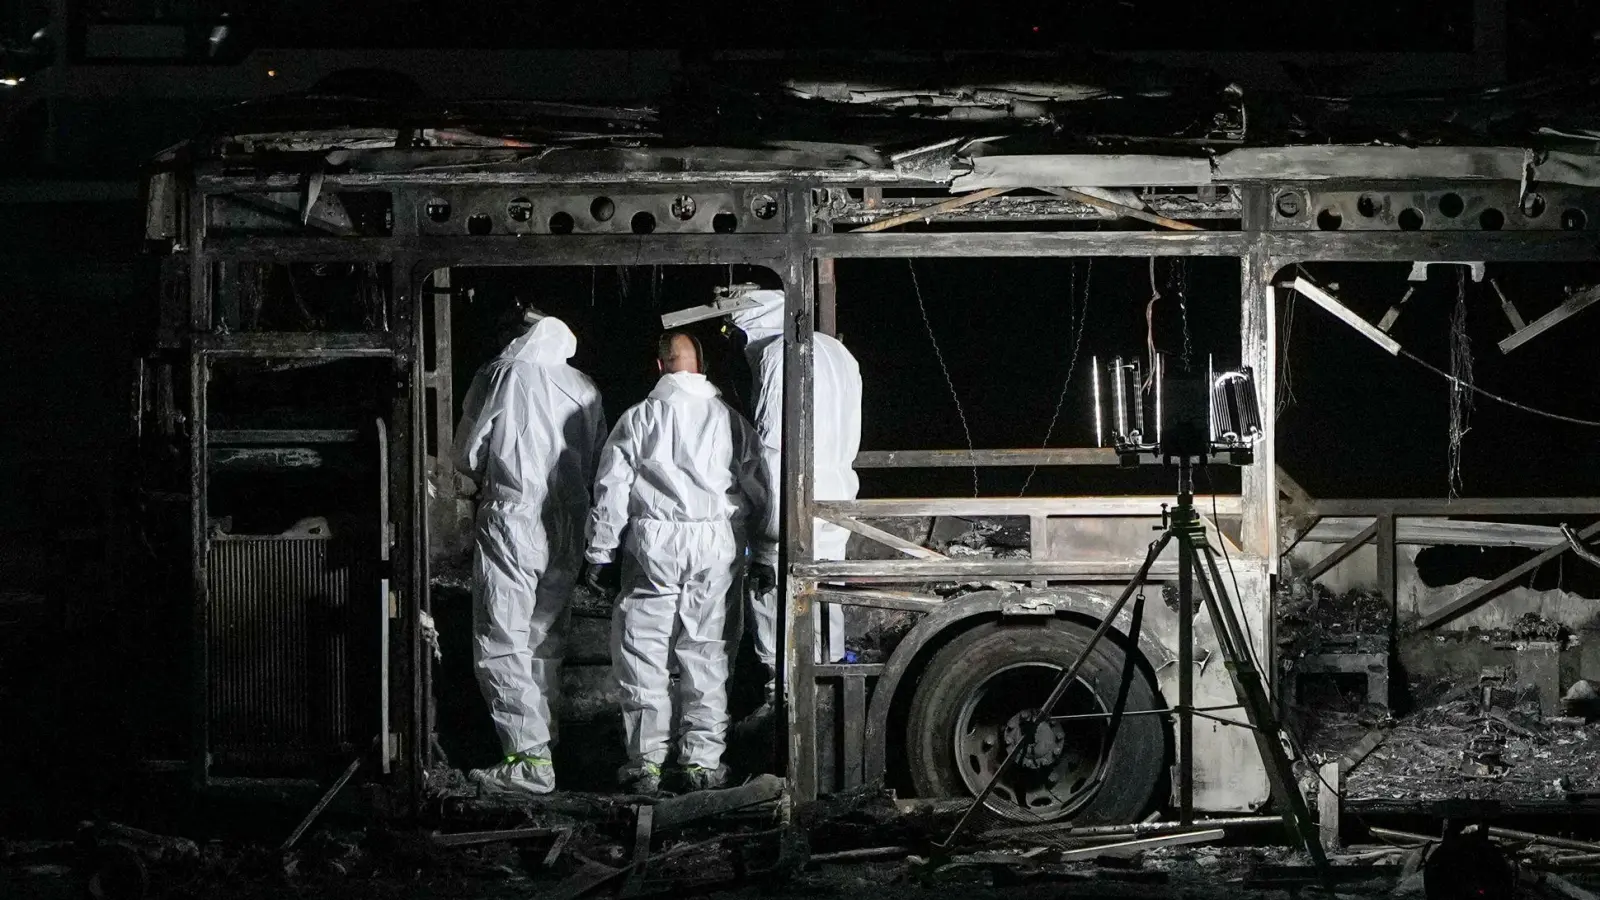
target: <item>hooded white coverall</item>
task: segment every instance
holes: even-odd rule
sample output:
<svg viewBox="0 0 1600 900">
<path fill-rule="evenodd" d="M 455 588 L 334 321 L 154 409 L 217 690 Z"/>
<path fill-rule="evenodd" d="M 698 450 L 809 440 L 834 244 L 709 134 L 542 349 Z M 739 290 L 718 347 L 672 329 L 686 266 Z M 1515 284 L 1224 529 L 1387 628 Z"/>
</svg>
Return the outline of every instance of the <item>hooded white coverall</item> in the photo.
<svg viewBox="0 0 1600 900">
<path fill-rule="evenodd" d="M 606 425 L 599 392 L 589 378 L 566 363 L 576 350 L 576 337 L 561 320 L 545 316 L 478 371 L 464 403 L 454 454 L 457 467 L 480 484 L 475 541 L 473 590 L 474 666 L 504 752 L 547 760 L 558 729 L 551 710 L 559 703 L 560 671 L 571 596 L 581 565 L 584 520 Z M 534 779 L 553 785 L 553 768 L 541 764 Z"/>
<path fill-rule="evenodd" d="M 622 591 L 615 610 L 612 634 L 613 667 L 620 685 L 628 762 L 622 773 L 626 779 L 662 766 L 668 754 L 673 722 L 668 669 L 672 655 L 679 664 L 679 702 L 683 724 L 678 763 L 713 770 L 720 764 L 727 732 L 727 646 L 728 595 L 742 551 L 737 537 L 747 522 L 759 529 L 769 520 L 769 493 L 763 478 L 759 444 L 751 424 L 719 398 L 719 391 L 702 375 L 682 372 L 663 375 L 647 398 L 623 414 L 603 448 L 589 523 L 587 561 L 596 564 L 612 563 L 622 548 Z M 771 564 L 776 558 L 775 537 L 769 533 L 755 539 L 757 559 Z"/>
<path fill-rule="evenodd" d="M 828 334 L 813 334 L 813 388 L 814 500 L 855 500 L 860 483 L 852 465 L 860 447 L 862 396 L 862 381 L 858 363 L 842 343 Z M 733 313 L 730 320 L 747 336 L 746 353 L 755 383 L 755 424 L 763 446 L 768 481 L 779 494 L 783 424 L 784 348 L 782 338 L 784 295 L 780 290 L 754 291 L 750 294 L 761 306 Z M 750 626 L 756 651 L 771 677 L 775 672 L 777 650 L 776 627 L 778 603 L 776 590 L 752 599 Z M 849 531 L 818 519 L 814 524 L 813 547 L 816 560 L 845 560 Z M 818 604 L 826 608 L 827 629 L 819 629 L 819 654 L 834 662 L 844 657 L 844 609 L 832 604 Z"/>
</svg>

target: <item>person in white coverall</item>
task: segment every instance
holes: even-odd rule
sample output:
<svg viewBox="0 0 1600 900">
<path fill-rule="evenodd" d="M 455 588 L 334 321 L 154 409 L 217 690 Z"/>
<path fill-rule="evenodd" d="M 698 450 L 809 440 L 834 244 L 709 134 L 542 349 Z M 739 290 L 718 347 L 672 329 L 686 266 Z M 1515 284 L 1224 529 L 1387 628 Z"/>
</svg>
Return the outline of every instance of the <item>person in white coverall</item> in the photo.
<svg viewBox="0 0 1600 900">
<path fill-rule="evenodd" d="M 860 446 L 862 398 L 862 381 L 858 362 L 843 344 L 828 334 L 813 334 L 813 392 L 814 500 L 855 500 L 860 483 L 852 465 Z M 775 290 L 751 291 L 749 296 L 761 305 L 734 313 L 729 318 L 747 337 L 746 353 L 754 380 L 754 422 L 761 440 L 769 484 L 780 484 L 783 425 L 784 346 L 783 341 L 784 292 Z M 776 675 L 778 598 L 775 590 L 752 591 L 749 627 L 757 655 L 767 669 L 767 699 L 770 704 Z M 843 608 L 833 604 L 818 604 L 826 609 L 826 628 L 818 627 L 818 658 L 834 662 L 845 658 Z M 845 560 L 849 532 L 838 526 L 818 520 L 814 524 L 813 545 L 816 560 Z"/>
<path fill-rule="evenodd" d="M 746 530 L 767 531 L 769 494 L 763 475 L 758 440 L 750 423 L 719 398 L 719 392 L 701 373 L 699 344 L 685 334 L 664 335 L 658 349 L 659 381 L 648 397 L 620 417 L 602 452 L 589 525 L 587 582 L 602 592 L 621 581 L 612 632 L 612 664 L 621 689 L 627 760 L 618 777 L 626 789 L 647 795 L 660 789 L 673 731 L 668 663 L 675 658 L 679 667 L 678 696 L 683 729 L 676 748 L 681 789 L 697 790 L 722 786 L 729 773 L 721 761 L 728 727 L 727 699 L 729 590 L 741 565 L 741 536 Z M 754 534 L 754 580 L 770 582 L 777 551 L 774 534 Z M 614 564 L 623 550 L 619 574 Z"/>
<path fill-rule="evenodd" d="M 522 333 L 477 372 L 465 401 L 454 453 L 455 465 L 478 484 L 473 587 L 474 667 L 505 756 L 499 764 L 470 773 L 485 788 L 548 793 L 556 786 L 550 752 L 558 734 L 553 709 L 557 708 L 569 601 L 581 569 L 584 523 L 606 424 L 598 390 L 589 378 L 566 363 L 576 350 L 576 337 L 561 320 L 529 310 L 521 316 Z"/>
</svg>

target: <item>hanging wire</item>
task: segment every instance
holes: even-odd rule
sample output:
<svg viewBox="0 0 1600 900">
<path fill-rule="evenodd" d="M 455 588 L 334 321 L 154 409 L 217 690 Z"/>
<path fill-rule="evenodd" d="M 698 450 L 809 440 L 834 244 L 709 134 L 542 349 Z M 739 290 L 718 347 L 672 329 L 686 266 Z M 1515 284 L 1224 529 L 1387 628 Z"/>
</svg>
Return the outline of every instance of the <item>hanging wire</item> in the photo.
<svg viewBox="0 0 1600 900">
<path fill-rule="evenodd" d="M 1540 417 L 1582 426 L 1600 428 L 1600 421 L 1569 416 L 1540 409 L 1509 399 L 1480 388 L 1473 384 L 1464 384 L 1465 388 L 1480 397 L 1486 398 L 1506 406 Z M 1409 359 L 1431 372 L 1455 384 L 1460 380 L 1447 372 L 1432 365 L 1409 351 L 1402 348 L 1398 352 L 1400 356 Z"/>
<path fill-rule="evenodd" d="M 596 307 L 597 287 L 597 281 L 598 267 L 590 266 L 590 272 L 591 278 L 590 280 L 591 308 Z"/>
<path fill-rule="evenodd" d="M 937 341 L 928 316 L 913 261 L 909 258 L 907 261 L 916 300 L 924 325 L 937 361 L 947 385 L 961 425 L 969 452 L 975 456 L 975 448 L 967 419 L 945 360 Z M 978 468 L 975 461 L 972 468 L 973 496 L 978 497 L 980 492 Z"/>
<path fill-rule="evenodd" d="M 630 298 L 630 271 L 628 267 L 619 265 L 615 267 L 618 281 L 618 286 L 619 308 L 626 306 Z"/>
<path fill-rule="evenodd" d="M 1460 470 L 1462 440 L 1470 428 L 1470 419 L 1473 408 L 1472 389 L 1474 385 L 1473 366 L 1470 338 L 1467 331 L 1465 295 L 1466 276 L 1464 267 L 1457 267 L 1458 282 L 1455 302 L 1450 321 L 1450 372 L 1452 380 L 1449 395 L 1449 443 L 1447 469 L 1448 497 L 1454 500 L 1463 485 Z"/>
<path fill-rule="evenodd" d="M 1047 447 L 1057 424 L 1072 380 L 1086 322 L 1093 261 L 1093 257 L 1086 259 L 1083 291 L 1081 305 L 1077 300 L 1077 267 L 1076 260 L 1071 261 L 1070 266 L 1068 301 L 1068 331 L 1072 344 L 1066 375 L 1043 440 L 1040 445 L 1041 449 Z M 1023 497 L 1039 467 L 1035 464 L 1028 471 L 1018 495 Z M 1076 326 L 1073 320 L 1076 310 Z"/>
<path fill-rule="evenodd" d="M 1142 386 L 1143 390 L 1149 390 L 1153 382 L 1156 366 L 1156 351 L 1153 321 L 1155 305 L 1161 296 L 1157 283 L 1155 267 L 1156 259 L 1153 255 L 1149 260 L 1149 279 L 1151 294 L 1146 306 L 1145 314 L 1147 329 L 1147 344 L 1148 362 L 1146 376 Z"/>
<path fill-rule="evenodd" d="M 1289 290 L 1283 318 L 1282 337 L 1279 343 L 1279 381 L 1276 406 L 1274 412 L 1275 420 L 1296 403 L 1291 367 L 1290 343 L 1293 335 L 1294 317 L 1298 292 Z"/>
</svg>

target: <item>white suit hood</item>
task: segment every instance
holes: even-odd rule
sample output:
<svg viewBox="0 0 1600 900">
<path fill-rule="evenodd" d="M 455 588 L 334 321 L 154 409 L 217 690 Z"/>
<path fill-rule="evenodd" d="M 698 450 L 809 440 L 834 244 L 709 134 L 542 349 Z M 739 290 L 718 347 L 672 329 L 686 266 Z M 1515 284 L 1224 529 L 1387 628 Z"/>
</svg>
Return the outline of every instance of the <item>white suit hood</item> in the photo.
<svg viewBox="0 0 1600 900">
<path fill-rule="evenodd" d="M 550 501 L 564 508 L 586 509 L 600 450 L 606 436 L 606 424 L 598 390 L 586 376 L 566 363 L 576 350 L 576 338 L 560 319 L 547 316 L 515 339 L 477 372 L 464 404 L 455 447 L 455 464 L 480 484 L 480 500 L 538 507 Z"/>
<path fill-rule="evenodd" d="M 499 358 L 546 366 L 565 363 L 576 353 L 577 343 L 575 335 L 562 320 L 548 316 L 541 319 L 522 335 L 511 341 L 501 353 Z"/>
<path fill-rule="evenodd" d="M 783 291 L 773 290 L 758 290 L 746 295 L 761 304 L 757 307 L 738 311 L 731 314 L 729 318 L 735 326 L 739 328 L 752 340 L 782 334 L 785 297 Z"/>
</svg>

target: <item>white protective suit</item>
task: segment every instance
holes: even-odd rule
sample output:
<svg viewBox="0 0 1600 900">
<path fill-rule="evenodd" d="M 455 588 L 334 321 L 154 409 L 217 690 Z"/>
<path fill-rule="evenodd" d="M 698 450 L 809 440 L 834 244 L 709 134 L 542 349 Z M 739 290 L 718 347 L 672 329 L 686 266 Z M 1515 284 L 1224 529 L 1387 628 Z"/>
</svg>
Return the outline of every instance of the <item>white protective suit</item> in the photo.
<svg viewBox="0 0 1600 900">
<path fill-rule="evenodd" d="M 533 779 L 543 789 L 553 788 L 553 771 L 547 760 L 558 729 L 552 711 L 559 703 L 560 677 L 569 602 L 581 565 L 584 521 L 606 425 L 599 392 L 589 378 L 566 363 L 576 350 L 576 337 L 561 320 L 545 316 L 478 371 L 464 403 L 455 450 L 455 465 L 480 485 L 475 541 L 473 593 L 474 661 L 477 676 L 505 754 L 538 760 Z"/>
<path fill-rule="evenodd" d="M 855 500 L 860 483 L 852 465 L 860 447 L 862 396 L 862 381 L 858 363 L 842 343 L 828 334 L 813 334 L 813 389 L 814 500 Z M 761 302 L 759 307 L 734 313 L 730 318 L 747 336 L 746 353 L 755 383 L 754 423 L 762 442 L 769 484 L 780 485 L 783 424 L 784 345 L 782 340 L 784 295 L 780 290 L 754 291 L 748 296 Z M 771 676 L 775 671 L 777 652 L 776 639 L 777 591 L 752 599 L 749 621 L 756 652 Z M 826 607 L 827 629 L 819 629 L 819 656 L 833 662 L 844 658 L 844 609 L 832 604 L 820 604 L 815 608 Z M 813 546 L 816 560 L 845 560 L 849 531 L 819 520 L 814 523 Z"/>
<path fill-rule="evenodd" d="M 700 374 L 664 374 L 646 400 L 629 409 L 618 422 L 602 452 L 589 525 L 588 562 L 610 564 L 622 547 L 622 591 L 616 608 L 612 632 L 613 667 L 621 688 L 628 763 L 622 773 L 625 779 L 658 769 L 667 759 L 673 726 L 668 667 L 673 656 L 679 664 L 679 702 L 683 724 L 678 763 L 713 770 L 719 766 L 727 734 L 728 597 L 742 549 L 738 538 L 747 524 L 760 530 L 768 518 L 769 493 L 763 480 L 759 442 L 750 423 L 720 399 L 718 390 Z M 776 559 L 775 536 L 763 533 L 756 540 L 758 559 L 770 563 Z"/>
</svg>

